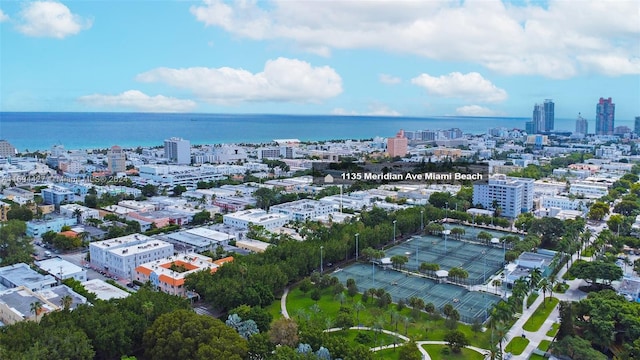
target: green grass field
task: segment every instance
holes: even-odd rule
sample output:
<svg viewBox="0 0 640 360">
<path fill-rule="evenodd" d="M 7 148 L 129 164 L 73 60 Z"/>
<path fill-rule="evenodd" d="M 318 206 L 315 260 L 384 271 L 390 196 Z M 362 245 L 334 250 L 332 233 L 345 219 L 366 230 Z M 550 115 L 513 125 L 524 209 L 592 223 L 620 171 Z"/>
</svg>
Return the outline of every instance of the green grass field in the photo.
<svg viewBox="0 0 640 360">
<path fill-rule="evenodd" d="M 538 346 L 538 350 L 539 349 L 543 351 L 547 351 L 549 349 L 551 342 L 552 341 L 546 340 L 542 340 Z"/>
<path fill-rule="evenodd" d="M 529 343 L 529 340 L 525 338 L 521 337 L 514 337 L 507 345 L 504 351 L 512 353 L 514 355 L 519 355 L 522 353 Z"/>
<path fill-rule="evenodd" d="M 559 324 L 558 323 L 554 323 L 551 328 L 546 334 L 547 336 L 554 337 L 557 333 L 559 328 Z"/>
<path fill-rule="evenodd" d="M 444 345 L 424 345 L 423 348 L 428 352 L 431 359 L 434 360 L 480 360 L 484 359 L 484 355 L 469 349 L 464 348 L 460 353 L 456 354 L 452 352 L 445 356 L 442 352 L 442 349 L 448 346 Z"/>
<path fill-rule="evenodd" d="M 558 303 L 558 298 L 547 298 L 535 311 L 523 326 L 524 330 L 533 332 L 537 331 L 548 317 Z"/>
<path fill-rule="evenodd" d="M 361 332 L 367 332 L 371 333 L 371 341 L 366 343 L 361 343 L 364 345 L 372 348 L 381 346 L 390 345 L 394 344 L 394 340 L 396 344 L 401 344 L 405 342 L 403 340 L 395 336 L 390 335 L 380 332 L 377 333 L 373 331 L 369 330 L 343 330 L 343 331 L 330 332 L 331 336 L 336 336 L 341 337 L 347 339 L 349 343 L 356 344 L 361 344 L 356 341 L 356 336 Z"/>
<path fill-rule="evenodd" d="M 527 299 L 526 303 L 527 309 L 531 307 L 531 306 L 539 296 L 539 294 L 537 293 L 532 293 L 531 295 L 527 297 Z"/>
</svg>

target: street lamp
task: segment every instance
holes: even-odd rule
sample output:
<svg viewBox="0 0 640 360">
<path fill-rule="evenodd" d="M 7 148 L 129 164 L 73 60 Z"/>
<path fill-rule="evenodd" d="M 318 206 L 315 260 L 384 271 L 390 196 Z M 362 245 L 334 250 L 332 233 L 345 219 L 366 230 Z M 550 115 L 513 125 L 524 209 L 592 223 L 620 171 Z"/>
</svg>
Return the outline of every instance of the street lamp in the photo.
<svg viewBox="0 0 640 360">
<path fill-rule="evenodd" d="M 322 276 L 323 270 L 323 246 L 320 246 L 320 273 Z"/>
<path fill-rule="evenodd" d="M 442 232 L 444 234 L 445 244 L 444 242 L 445 248 L 445 254 L 447 251 L 447 237 L 450 233 L 452 231 L 447 229 Z"/>
<path fill-rule="evenodd" d="M 484 262 L 483 267 L 483 283 L 486 283 L 486 250 L 483 250 L 482 253 Z"/>
<path fill-rule="evenodd" d="M 359 233 L 356 233 L 355 236 L 356 244 L 355 253 L 356 263 L 358 259 L 358 251 L 359 247 L 358 245 Z"/>
<path fill-rule="evenodd" d="M 446 211 L 445 215 L 446 214 L 445 218 L 445 222 L 447 221 L 448 215 L 448 202 L 446 202 Z"/>
<path fill-rule="evenodd" d="M 421 228 L 420 226 L 421 232 L 424 230 L 424 210 L 422 210 L 420 211 L 421 215 Z"/>
<path fill-rule="evenodd" d="M 393 242 L 395 245 L 396 239 L 396 226 L 397 220 L 394 220 L 393 223 L 394 227 L 393 232 Z"/>
</svg>

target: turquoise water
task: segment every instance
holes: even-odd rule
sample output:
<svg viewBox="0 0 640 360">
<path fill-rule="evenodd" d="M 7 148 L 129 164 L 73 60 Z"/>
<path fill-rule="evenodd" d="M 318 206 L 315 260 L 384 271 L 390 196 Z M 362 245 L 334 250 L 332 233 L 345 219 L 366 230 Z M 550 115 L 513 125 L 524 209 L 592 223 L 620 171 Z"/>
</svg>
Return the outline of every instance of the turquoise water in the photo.
<svg viewBox="0 0 640 360">
<path fill-rule="evenodd" d="M 106 148 L 116 144 L 125 147 L 148 146 L 161 146 L 167 137 L 180 137 L 190 140 L 192 144 L 249 143 L 269 142 L 274 139 L 295 138 L 305 141 L 340 139 L 366 139 L 378 136 L 385 137 L 394 136 L 399 129 L 410 130 L 434 130 L 458 127 L 465 132 L 477 134 L 484 133 L 491 127 L 524 128 L 525 118 L 431 117 L 427 118 L 403 117 L 376 117 L 311 115 L 199 114 L 125 113 L 17 113 L 1 112 L 0 117 L 0 138 L 8 141 L 20 151 L 49 149 L 53 144 L 62 144 L 68 149 Z M 573 130 L 574 120 L 556 120 L 556 129 L 561 130 Z"/>
</svg>

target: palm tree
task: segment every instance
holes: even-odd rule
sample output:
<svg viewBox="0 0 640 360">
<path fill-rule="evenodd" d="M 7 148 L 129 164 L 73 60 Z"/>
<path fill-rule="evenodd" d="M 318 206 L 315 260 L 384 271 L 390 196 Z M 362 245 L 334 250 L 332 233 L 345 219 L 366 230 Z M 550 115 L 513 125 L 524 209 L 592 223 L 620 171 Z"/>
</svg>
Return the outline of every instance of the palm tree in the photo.
<svg viewBox="0 0 640 360">
<path fill-rule="evenodd" d="M 497 288 L 502 285 L 502 283 L 500 279 L 494 279 L 491 284 L 492 284 L 492 287 L 493 285 L 497 294 Z"/>
<path fill-rule="evenodd" d="M 42 311 L 43 307 L 42 303 L 38 301 L 37 301 L 30 304 L 30 308 L 31 312 L 35 315 L 35 319 L 37 323 L 39 320 L 39 316 Z"/>
<path fill-rule="evenodd" d="M 502 359 L 503 355 L 503 350 L 502 343 L 506 340 L 507 332 L 508 334 L 508 329 L 504 324 L 499 322 L 500 323 L 496 323 L 494 328 L 492 331 L 492 335 L 494 335 L 497 337 L 499 349 L 499 358 Z"/>
<path fill-rule="evenodd" d="M 451 230 L 451 234 L 455 239 L 460 240 L 461 236 L 465 234 L 465 230 L 462 228 L 456 227 L 452 229 Z"/>
<path fill-rule="evenodd" d="M 540 268 L 535 268 L 531 271 L 530 276 L 530 289 L 532 290 L 537 287 L 539 282 L 540 282 L 543 277 Z"/>
<path fill-rule="evenodd" d="M 73 216 L 76 217 L 77 223 L 80 224 L 82 223 L 82 210 L 79 208 L 75 208 L 73 211 Z"/>
<path fill-rule="evenodd" d="M 365 307 L 364 305 L 360 300 L 353 305 L 353 308 L 356 313 L 357 318 L 357 322 L 358 326 L 360 325 L 359 318 L 359 312 L 365 309 Z"/>
<path fill-rule="evenodd" d="M 529 291 L 529 285 L 527 281 L 525 279 L 521 277 L 515 281 L 513 285 L 512 294 L 516 299 L 521 300 L 522 306 L 519 311 L 521 311 L 525 308 L 524 306 L 524 302 Z"/>
<path fill-rule="evenodd" d="M 549 281 L 550 297 L 553 297 L 553 292 L 555 285 L 556 287 L 557 281 L 556 276 L 557 275 L 553 274 L 551 276 L 550 274 Z"/>
<path fill-rule="evenodd" d="M 549 281 L 545 278 L 543 278 L 539 284 L 540 286 L 540 288 L 543 292 L 543 304 L 545 304 L 546 292 L 551 288 L 550 285 Z"/>
<path fill-rule="evenodd" d="M 61 303 L 61 305 L 65 311 L 69 310 L 73 302 L 73 298 L 69 295 L 66 295 L 62 297 L 60 301 Z"/>
</svg>

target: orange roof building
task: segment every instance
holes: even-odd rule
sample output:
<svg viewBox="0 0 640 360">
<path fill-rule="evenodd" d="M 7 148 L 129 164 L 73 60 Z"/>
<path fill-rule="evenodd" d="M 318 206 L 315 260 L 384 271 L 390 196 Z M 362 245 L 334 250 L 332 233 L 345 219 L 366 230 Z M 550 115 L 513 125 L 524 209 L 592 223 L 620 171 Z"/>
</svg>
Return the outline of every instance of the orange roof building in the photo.
<svg viewBox="0 0 640 360">
<path fill-rule="evenodd" d="M 181 254 L 158 260 L 138 266 L 135 270 L 135 279 L 143 283 L 148 281 L 157 289 L 166 293 L 187 298 L 187 292 L 184 286 L 184 279 L 189 274 L 207 269 L 213 273 L 221 266 L 228 262 L 234 261 L 232 256 L 217 260 L 195 253 Z"/>
</svg>

